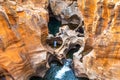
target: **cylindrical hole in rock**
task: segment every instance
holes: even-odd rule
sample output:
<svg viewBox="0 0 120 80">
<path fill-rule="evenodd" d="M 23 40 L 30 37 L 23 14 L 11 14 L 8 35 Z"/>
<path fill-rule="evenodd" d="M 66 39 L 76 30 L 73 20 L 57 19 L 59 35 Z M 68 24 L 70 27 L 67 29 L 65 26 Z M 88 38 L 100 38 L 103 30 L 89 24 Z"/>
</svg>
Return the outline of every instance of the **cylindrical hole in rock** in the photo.
<svg viewBox="0 0 120 80">
<path fill-rule="evenodd" d="M 67 52 L 66 57 L 69 58 L 73 59 L 73 54 L 79 50 L 81 46 L 78 44 L 74 44 L 70 45 L 69 49 L 70 48 Z"/>
<path fill-rule="evenodd" d="M 51 48 L 55 48 L 55 49 L 60 47 L 62 45 L 63 41 L 61 37 L 54 37 L 47 39 L 46 42 Z"/>
<path fill-rule="evenodd" d="M 1 68 L 3 69 L 0 71 L 0 80 L 14 80 L 14 78 L 9 74 L 11 73 L 8 73 L 5 69 Z"/>
<path fill-rule="evenodd" d="M 5 75 L 1 74 L 0 75 L 0 80 L 6 80 L 6 79 Z"/>
<path fill-rule="evenodd" d="M 36 76 L 31 76 L 29 80 L 43 80 L 42 77 Z"/>
<path fill-rule="evenodd" d="M 55 37 L 56 33 L 60 32 L 59 31 L 59 27 L 61 26 L 61 21 L 57 19 L 55 15 L 53 13 L 51 9 L 50 4 L 48 6 L 49 18 L 48 26 L 49 32 L 49 33 L 54 35 Z"/>
<path fill-rule="evenodd" d="M 89 80 L 89 78 L 85 77 L 77 77 L 77 80 Z"/>
<path fill-rule="evenodd" d="M 9 75 L 7 75 L 7 76 L 3 74 L 0 74 L 0 80 L 15 80 Z"/>
<path fill-rule="evenodd" d="M 76 31 L 76 32 L 80 32 L 78 33 L 84 34 L 84 26 L 83 28 L 84 24 L 84 21 L 82 21 L 82 25 L 77 28 Z"/>
<path fill-rule="evenodd" d="M 72 30 L 76 29 L 80 24 L 81 26 L 81 18 L 75 14 L 76 15 L 72 15 L 68 20 L 68 25 L 71 30 Z"/>
<path fill-rule="evenodd" d="M 58 66 L 62 65 L 59 60 L 56 56 L 57 55 L 51 54 L 48 59 L 48 62 L 49 66 L 58 65 L 60 65 Z"/>
<path fill-rule="evenodd" d="M 83 34 L 84 34 L 84 30 L 83 27 L 80 27 L 75 31 L 80 33 Z"/>
<path fill-rule="evenodd" d="M 59 21 L 54 17 L 50 17 L 50 19 L 48 25 L 49 33 L 54 35 L 55 37 L 56 33 L 60 32 L 59 31 L 59 27 L 61 26 L 61 22 Z"/>
</svg>

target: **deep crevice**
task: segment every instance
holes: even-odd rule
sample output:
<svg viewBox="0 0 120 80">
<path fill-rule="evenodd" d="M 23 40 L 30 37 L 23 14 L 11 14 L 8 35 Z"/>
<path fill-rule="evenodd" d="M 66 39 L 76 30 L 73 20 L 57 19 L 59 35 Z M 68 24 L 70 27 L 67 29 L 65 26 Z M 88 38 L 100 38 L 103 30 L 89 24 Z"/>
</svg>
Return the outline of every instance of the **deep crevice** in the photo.
<svg viewBox="0 0 120 80">
<path fill-rule="evenodd" d="M 67 54 L 66 55 L 67 58 L 70 58 L 73 59 L 73 54 L 79 50 L 81 46 L 79 44 L 72 44 L 72 45 L 70 45 L 70 47 L 68 48 L 70 50 L 66 51 Z M 71 48 L 70 47 L 71 47 Z M 70 49 L 69 48 L 70 48 Z"/>
<path fill-rule="evenodd" d="M 5 75 L 0 75 L 0 80 L 6 80 Z"/>
<path fill-rule="evenodd" d="M 78 24 L 82 24 L 80 23 L 81 19 L 78 15 L 74 14 L 76 15 L 72 15 L 68 20 L 68 25 L 71 30 L 77 29 L 76 28 L 80 25 Z"/>
<path fill-rule="evenodd" d="M 51 9 L 50 4 L 49 4 L 48 8 L 49 16 L 49 20 L 48 25 L 49 33 L 54 35 L 55 37 L 56 33 L 60 32 L 59 31 L 59 27 L 61 26 L 61 21 L 57 20 L 55 15 L 53 13 Z"/>
<path fill-rule="evenodd" d="M 31 76 L 29 80 L 43 80 L 42 77 L 36 76 Z"/>
<path fill-rule="evenodd" d="M 85 77 L 78 77 L 77 80 L 89 80 L 89 78 Z"/>
<path fill-rule="evenodd" d="M 55 54 L 51 54 L 48 59 L 48 63 L 50 67 L 51 66 L 55 64 L 59 65 L 59 66 L 63 65 L 61 63 Z"/>
<path fill-rule="evenodd" d="M 54 37 L 47 39 L 46 42 L 48 45 L 49 46 L 52 48 L 58 48 L 62 45 L 63 41 L 61 37 Z"/>
</svg>

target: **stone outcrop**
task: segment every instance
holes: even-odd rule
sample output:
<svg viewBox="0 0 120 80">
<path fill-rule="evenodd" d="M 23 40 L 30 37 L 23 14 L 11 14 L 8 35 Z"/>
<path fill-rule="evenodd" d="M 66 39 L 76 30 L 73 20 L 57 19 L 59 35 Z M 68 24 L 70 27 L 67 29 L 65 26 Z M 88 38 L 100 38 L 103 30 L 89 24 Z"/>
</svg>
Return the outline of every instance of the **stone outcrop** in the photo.
<svg viewBox="0 0 120 80">
<path fill-rule="evenodd" d="M 83 2 L 83 5 L 81 2 L 79 5 L 80 10 L 82 10 L 82 13 L 84 17 L 85 28 L 86 34 L 85 39 L 86 41 L 85 41 L 88 45 L 92 45 L 93 49 L 84 57 L 83 58 L 83 62 L 79 63 L 80 67 L 76 69 L 78 70 L 79 73 L 82 69 L 82 72 L 86 73 L 90 79 L 101 80 L 119 80 L 120 78 L 120 68 L 119 70 L 120 65 L 119 48 L 120 48 L 119 41 L 119 13 L 120 5 L 118 1 L 117 0 L 113 1 L 107 0 L 91 0 L 93 1 L 88 0 L 84 1 L 85 0 L 77 0 Z M 86 42 L 87 40 L 87 39 L 91 39 L 90 44 Z M 79 62 L 81 61 L 76 61 Z"/>
<path fill-rule="evenodd" d="M 25 2 L 29 4 L 23 4 L 22 2 L 18 3 L 14 1 L 4 1 L 0 4 L 2 4 L 0 7 L 0 66 L 3 70 L 2 71 L 3 74 L 1 75 L 10 76 L 7 80 L 12 80 L 13 77 L 16 80 L 27 80 L 31 75 L 35 75 L 36 71 L 38 71 L 37 73 L 42 76 L 43 75 L 42 71 L 40 74 L 38 73 L 40 69 L 44 69 L 42 68 L 39 69 L 38 67 L 42 67 L 46 68 L 46 65 L 47 51 L 45 47 L 45 44 L 46 38 L 48 34 L 48 30 L 47 26 L 48 20 L 48 13 L 43 6 L 36 7 L 33 2 L 29 0 L 28 2 Z M 8 72 L 6 74 L 5 70 L 6 71 Z M 5 71 L 3 71 L 4 69 Z M 21 5 L 22 4 L 24 5 Z"/>
<path fill-rule="evenodd" d="M 82 19 L 81 12 L 78 8 L 78 6 L 77 1 L 73 0 L 49 0 L 49 3 L 52 11 L 54 15 L 55 16 L 57 16 L 55 17 L 63 23 L 61 24 L 68 24 L 69 26 L 73 25 L 75 27 L 72 27 L 72 28 L 76 27 L 75 28 L 80 24 L 81 26 L 82 22 Z"/>
<path fill-rule="evenodd" d="M 60 62 L 63 58 L 67 58 L 70 50 L 78 46 L 79 48 L 73 55 L 73 66 L 75 73 L 77 77 L 88 77 L 93 80 L 120 80 L 120 53 L 119 55 L 120 49 L 120 27 L 119 29 L 120 23 L 120 4 L 119 0 L 16 0 L 0 0 L 0 75 L 5 76 L 7 80 L 27 80 L 33 75 L 35 75 L 43 77 L 45 73 L 49 66 L 49 63 L 52 59 L 48 55 L 55 55 Z M 49 20 L 48 7 L 49 5 L 54 17 L 63 23 L 59 30 L 59 33 L 56 34 L 55 37 L 49 34 L 48 33 L 48 24 Z M 54 41 L 57 41 L 58 46 L 53 46 Z"/>
</svg>

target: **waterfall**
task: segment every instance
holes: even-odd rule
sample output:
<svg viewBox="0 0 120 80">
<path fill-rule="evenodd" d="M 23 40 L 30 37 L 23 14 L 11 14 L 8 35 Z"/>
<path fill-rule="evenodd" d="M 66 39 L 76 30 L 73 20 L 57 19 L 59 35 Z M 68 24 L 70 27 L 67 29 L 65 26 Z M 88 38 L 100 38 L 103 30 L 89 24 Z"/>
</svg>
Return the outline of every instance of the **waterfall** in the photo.
<svg viewBox="0 0 120 80">
<path fill-rule="evenodd" d="M 62 79 L 65 74 L 65 72 L 72 70 L 69 68 L 70 67 L 65 65 L 62 67 L 63 68 L 59 70 L 56 75 L 55 78 Z"/>
</svg>

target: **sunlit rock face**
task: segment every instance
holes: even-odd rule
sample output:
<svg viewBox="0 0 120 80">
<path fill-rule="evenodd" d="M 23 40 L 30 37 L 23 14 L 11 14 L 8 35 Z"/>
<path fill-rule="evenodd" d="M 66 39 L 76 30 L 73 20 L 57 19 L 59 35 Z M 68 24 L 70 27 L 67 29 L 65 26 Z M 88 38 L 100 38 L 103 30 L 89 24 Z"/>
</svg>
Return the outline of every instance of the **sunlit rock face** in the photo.
<svg viewBox="0 0 120 80">
<path fill-rule="evenodd" d="M 119 0 L 0 0 L 0 78 L 4 80 L 4 79 L 9 80 L 30 80 L 34 78 L 37 79 L 37 78 L 41 79 L 43 76 L 46 80 L 50 80 L 49 76 L 51 77 L 63 80 L 60 76 L 65 73 L 68 78 L 63 78 L 69 80 L 69 72 L 73 71 L 72 72 L 71 77 L 75 80 L 76 77 L 87 77 L 92 80 L 120 80 L 120 49 L 119 51 L 120 45 L 119 43 L 120 39 L 120 27 L 119 29 L 120 23 L 120 18 L 119 14 L 120 10 L 120 4 Z M 54 36 L 48 33 L 50 30 L 48 32 L 48 25 L 51 21 L 51 26 L 55 24 L 58 22 L 60 27 L 58 31 L 54 32 Z M 62 65 L 58 66 L 59 70 L 50 70 L 56 68 L 56 64 L 51 66 L 49 62 L 55 59 Z M 66 66 L 66 63 L 62 62 L 63 59 L 68 60 L 71 58 L 73 64 Z M 54 17 L 56 21 L 52 22 L 50 18 L 51 16 L 48 6 L 50 7 L 52 13 L 52 17 Z M 51 58 L 50 55 L 55 56 L 55 58 Z M 49 75 L 45 72 L 48 70 Z"/>
<path fill-rule="evenodd" d="M 33 3 L 35 7 L 41 7 L 46 9 L 48 5 L 48 0 L 16 0 L 18 1 L 15 0 L 11 0 L 14 1 L 15 1 L 19 4 L 21 5 L 25 5 L 29 3 L 30 2 L 31 3 L 32 2 Z"/>
<path fill-rule="evenodd" d="M 39 71 L 38 67 L 43 66 L 45 67 L 46 63 L 46 58 L 47 52 L 45 48 L 45 44 L 46 38 L 48 34 L 48 30 L 47 26 L 48 20 L 48 12 L 43 8 L 45 7 L 35 7 L 34 3 L 30 2 L 31 1 L 27 2 L 30 3 L 25 5 L 20 5 L 18 4 L 14 1 L 4 1 L 0 7 L 0 67 L 5 70 L 2 72 L 6 76 L 8 75 L 13 77 L 7 77 L 7 80 L 12 80 L 12 78 L 14 78 L 16 80 L 26 80 L 37 71 Z M 44 74 L 42 73 L 43 69 L 41 69 L 41 74 L 37 73 L 42 76 Z M 6 73 L 6 72 L 4 71 L 7 71 L 7 75 Z"/>
<path fill-rule="evenodd" d="M 93 50 L 86 55 L 83 59 L 82 61 L 83 61 L 77 69 L 79 70 L 78 73 L 81 70 L 87 74 L 90 79 L 103 80 L 119 80 L 120 78 L 120 68 L 119 70 L 120 64 L 120 60 L 119 47 L 120 49 L 119 40 L 119 20 L 119 13 L 120 5 L 118 1 L 119 0 L 112 0 L 114 1 L 106 0 L 91 0 L 93 1 L 88 0 L 84 1 L 85 0 L 77 0 L 81 2 L 81 1 L 84 3 L 80 3 L 79 6 L 80 10 L 82 10 L 82 13 L 84 17 L 85 28 L 86 34 L 85 38 L 87 39 L 91 38 L 91 42 L 86 44 L 91 45 L 92 43 Z"/>
</svg>

